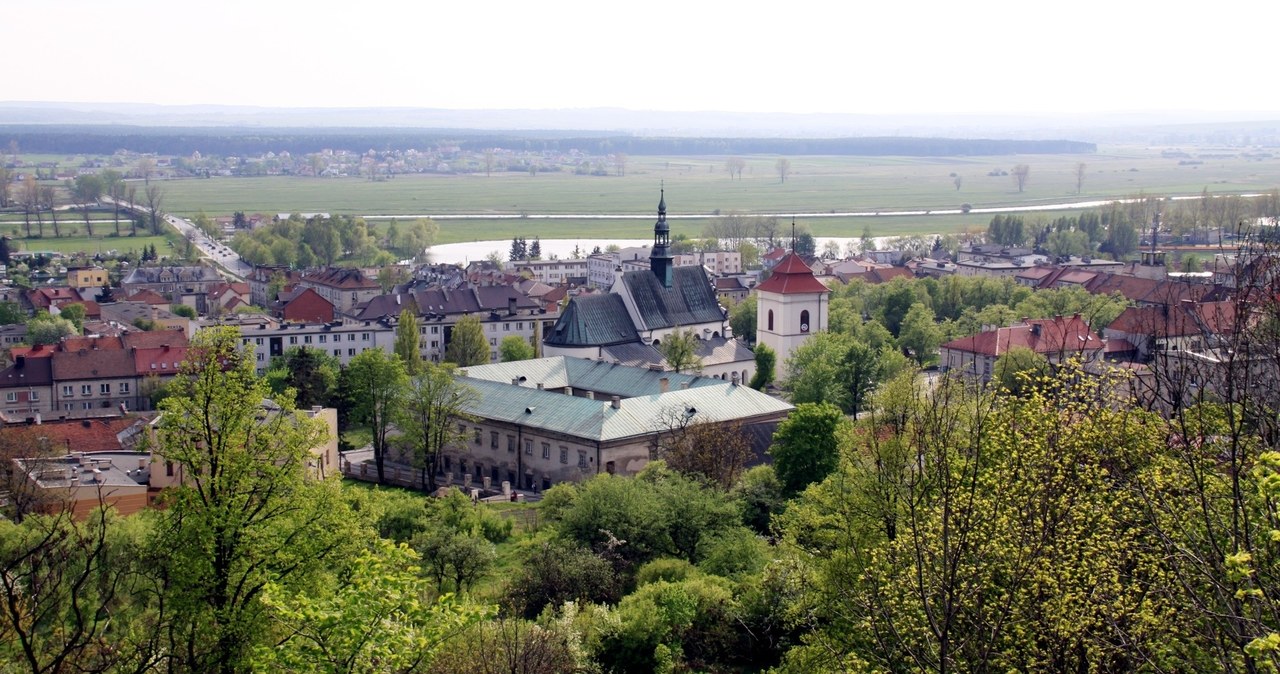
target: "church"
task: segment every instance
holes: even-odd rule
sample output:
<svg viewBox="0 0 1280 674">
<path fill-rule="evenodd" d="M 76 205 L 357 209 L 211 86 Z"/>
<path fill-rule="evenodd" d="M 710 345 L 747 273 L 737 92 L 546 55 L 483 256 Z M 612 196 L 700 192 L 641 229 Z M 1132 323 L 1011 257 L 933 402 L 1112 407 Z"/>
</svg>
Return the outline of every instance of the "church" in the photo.
<svg viewBox="0 0 1280 674">
<path fill-rule="evenodd" d="M 649 270 L 615 271 L 615 279 L 610 292 L 573 298 L 543 340 L 543 356 L 569 356 L 653 369 L 671 369 L 658 348 L 663 341 L 678 331 L 692 331 L 697 338 L 702 375 L 745 384 L 754 374 L 754 355 L 742 341 L 732 338 L 727 311 L 719 303 L 713 283 L 703 266 L 676 267 L 670 248 L 670 231 L 664 192 L 660 197 Z"/>
<path fill-rule="evenodd" d="M 777 354 L 777 379 L 786 378 L 785 364 L 794 352 L 814 333 L 828 329 L 829 289 L 815 277 L 811 268 L 793 251 L 785 256 L 774 266 L 769 277 L 755 288 L 757 299 L 757 343 L 766 345 Z"/>
</svg>

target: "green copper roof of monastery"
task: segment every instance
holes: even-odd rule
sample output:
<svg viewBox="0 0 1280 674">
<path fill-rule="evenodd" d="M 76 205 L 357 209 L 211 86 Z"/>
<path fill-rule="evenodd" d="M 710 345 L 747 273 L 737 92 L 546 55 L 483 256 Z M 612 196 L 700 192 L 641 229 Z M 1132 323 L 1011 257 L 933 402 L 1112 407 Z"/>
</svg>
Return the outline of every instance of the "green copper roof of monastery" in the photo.
<svg viewBox="0 0 1280 674">
<path fill-rule="evenodd" d="M 641 270 L 623 273 L 622 280 L 634 301 L 641 320 L 643 329 L 656 329 L 724 321 L 726 316 L 719 304 L 713 287 L 702 266 L 691 266 L 674 268 L 671 288 L 665 288 L 651 271 Z"/>
<path fill-rule="evenodd" d="M 581 398 L 551 391 L 479 379 L 469 379 L 466 383 L 476 389 L 479 400 L 467 410 L 480 417 L 596 441 L 606 442 L 653 434 L 668 427 L 666 420 L 676 415 L 689 414 L 694 421 L 717 422 L 785 414 L 794 407 L 751 388 L 723 382 L 713 385 L 674 390 L 664 393 L 630 398 L 622 401 L 619 409 L 614 409 L 608 400 Z"/>
<path fill-rule="evenodd" d="M 621 297 L 613 293 L 573 297 L 545 339 L 545 343 L 555 346 L 604 346 L 638 340 L 638 335 Z"/>
<path fill-rule="evenodd" d="M 657 394 L 661 392 L 661 378 L 667 378 L 670 391 L 679 389 L 687 382 L 691 388 L 724 383 L 717 378 L 650 370 L 646 368 L 625 366 L 607 362 L 560 356 L 528 360 L 473 366 L 462 369 L 467 377 L 511 385 L 512 379 L 522 379 L 521 386 L 534 390 L 539 382 L 547 389 L 562 389 L 567 386 L 582 391 L 592 391 L 598 394 L 615 395 L 625 398 Z"/>
</svg>

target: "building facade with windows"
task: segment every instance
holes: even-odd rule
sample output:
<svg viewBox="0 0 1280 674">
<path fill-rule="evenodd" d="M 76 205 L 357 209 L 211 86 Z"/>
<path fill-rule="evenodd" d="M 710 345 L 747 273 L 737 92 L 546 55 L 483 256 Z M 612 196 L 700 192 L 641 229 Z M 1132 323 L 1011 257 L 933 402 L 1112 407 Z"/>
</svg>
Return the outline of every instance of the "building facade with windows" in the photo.
<svg viewBox="0 0 1280 674">
<path fill-rule="evenodd" d="M 273 357 L 282 356 L 288 349 L 304 347 L 317 349 L 338 359 L 343 366 L 348 365 L 355 356 L 366 350 L 376 348 L 390 353 L 394 351 L 395 334 L 393 324 L 385 321 L 354 321 L 327 323 L 287 323 L 271 325 L 241 327 L 241 342 L 251 350 L 256 369 L 260 375 L 268 368 Z"/>
</svg>

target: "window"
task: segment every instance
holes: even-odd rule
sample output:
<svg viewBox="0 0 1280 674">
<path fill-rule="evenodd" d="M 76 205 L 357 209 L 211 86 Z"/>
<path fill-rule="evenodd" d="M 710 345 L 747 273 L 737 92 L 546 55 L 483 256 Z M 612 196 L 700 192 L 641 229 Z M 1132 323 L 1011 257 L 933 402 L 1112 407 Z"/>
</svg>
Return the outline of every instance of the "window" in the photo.
<svg viewBox="0 0 1280 674">
<path fill-rule="evenodd" d="M 263 345 L 263 338 L 259 337 L 255 339 L 255 343 L 258 347 L 259 346 Z"/>
<path fill-rule="evenodd" d="M 100 384 L 99 392 L 102 394 L 110 394 L 111 390 L 111 385 L 108 383 Z"/>
<path fill-rule="evenodd" d="M 364 333 L 361 333 L 361 341 L 369 341 L 370 337 L 370 333 L 366 332 L 362 332 Z"/>
<path fill-rule="evenodd" d="M 85 384 L 81 386 L 81 395 L 91 395 L 92 390 L 90 384 Z"/>
<path fill-rule="evenodd" d="M 126 394 L 130 393 L 130 383 L 126 382 L 119 383 L 119 393 Z"/>
<path fill-rule="evenodd" d="M 519 331 L 523 331 L 524 329 L 524 323 L 522 322 L 518 322 L 517 325 L 517 330 Z"/>
<path fill-rule="evenodd" d="M 170 477 L 174 477 L 174 465 L 172 461 L 166 461 L 166 476 Z"/>
<path fill-rule="evenodd" d="M 439 326 L 431 326 L 431 334 L 439 334 Z"/>
<path fill-rule="evenodd" d="M 474 430 L 474 442 L 477 446 L 482 444 L 482 430 L 477 427 Z"/>
<path fill-rule="evenodd" d="M 510 323 L 504 322 L 503 325 L 503 330 L 506 331 L 510 331 L 511 327 Z"/>
<path fill-rule="evenodd" d="M 29 395 L 28 400 L 32 402 L 39 401 L 39 392 L 34 390 L 29 391 Z"/>
<path fill-rule="evenodd" d="M 310 335 L 305 335 L 303 339 L 304 339 L 304 344 L 311 344 L 312 342 L 312 336 Z"/>
<path fill-rule="evenodd" d="M 257 352 L 259 353 L 256 353 L 256 358 L 257 362 L 264 362 L 265 360 L 265 354 L 261 352 Z"/>
<path fill-rule="evenodd" d="M 497 346 L 496 339 L 497 338 L 492 338 L 489 340 L 491 348 L 492 347 L 496 347 Z"/>
<path fill-rule="evenodd" d="M 355 341 L 355 333 L 348 333 L 347 336 L 347 341 Z"/>
<path fill-rule="evenodd" d="M 549 443 L 541 443 L 542 453 L 542 459 L 550 459 L 551 451 Z"/>
<path fill-rule="evenodd" d="M 353 348 L 348 348 L 347 353 L 348 356 L 355 356 L 357 351 Z"/>
<path fill-rule="evenodd" d="M 524 444 L 524 451 L 525 455 L 532 456 L 533 452 L 533 444 L 532 440 L 525 439 Z"/>
<path fill-rule="evenodd" d="M 82 409 L 85 410 L 89 410 L 93 408 L 93 403 L 88 401 L 82 403 Z"/>
<path fill-rule="evenodd" d="M 6 392 L 6 402 L 16 402 L 17 398 L 16 392 Z"/>
<path fill-rule="evenodd" d="M 431 348 L 438 348 L 439 342 L 438 344 L 438 340 L 432 340 L 430 343 Z"/>
<path fill-rule="evenodd" d="M 800 315 L 800 323 L 799 328 L 801 333 L 806 333 L 810 331 L 809 317 L 809 313 L 807 310 L 803 310 Z"/>
<path fill-rule="evenodd" d="M 586 451 L 579 450 L 578 455 L 578 467 L 585 470 L 587 468 L 588 460 Z"/>
<path fill-rule="evenodd" d="M 774 328 L 774 314 L 771 308 L 767 313 L 767 330 L 772 331 Z"/>
<path fill-rule="evenodd" d="M 61 389 L 63 396 L 73 396 L 73 387 L 70 385 L 63 385 Z"/>
<path fill-rule="evenodd" d="M 490 433 L 490 448 L 495 450 L 499 449 L 499 433 L 495 431 Z"/>
<path fill-rule="evenodd" d="M 289 336 L 289 344 L 291 345 L 295 345 L 298 343 L 297 340 L 297 336 Z"/>
<path fill-rule="evenodd" d="M 466 431 L 466 425 L 464 424 L 459 424 L 458 427 L 458 431 L 460 435 L 465 435 Z"/>
<path fill-rule="evenodd" d="M 341 356 L 341 349 L 333 349 L 333 357 L 337 357 Z"/>
<path fill-rule="evenodd" d="M 509 452 L 514 452 L 516 449 L 516 437 L 512 435 L 507 435 L 507 448 Z"/>
<path fill-rule="evenodd" d="M 319 343 L 323 344 L 327 342 L 327 335 L 318 335 L 318 343 Z"/>
<path fill-rule="evenodd" d="M 565 446 L 559 446 L 560 459 L 560 463 L 564 464 L 568 464 L 568 448 Z"/>
</svg>

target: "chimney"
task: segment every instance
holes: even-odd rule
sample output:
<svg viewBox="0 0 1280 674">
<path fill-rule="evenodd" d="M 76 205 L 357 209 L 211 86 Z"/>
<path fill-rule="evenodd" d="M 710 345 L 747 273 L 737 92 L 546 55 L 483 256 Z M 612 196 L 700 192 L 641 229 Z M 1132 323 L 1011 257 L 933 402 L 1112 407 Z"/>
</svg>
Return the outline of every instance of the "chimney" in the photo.
<svg viewBox="0 0 1280 674">
<path fill-rule="evenodd" d="M 540 382 L 536 384 L 537 390 L 544 390 L 544 384 Z"/>
<path fill-rule="evenodd" d="M 566 386 L 564 389 L 564 393 L 567 395 L 572 396 L 573 394 L 573 388 L 570 386 Z"/>
<path fill-rule="evenodd" d="M 517 310 L 517 299 L 514 297 L 508 297 L 508 313 L 512 315 L 516 314 Z"/>
<path fill-rule="evenodd" d="M 680 386 L 681 390 L 686 390 L 690 387 L 690 382 L 686 380 L 686 381 L 681 382 Z"/>
<path fill-rule="evenodd" d="M 148 459 L 144 457 L 138 459 L 138 469 L 143 470 L 147 467 Z"/>
<path fill-rule="evenodd" d="M 589 400 L 593 400 L 595 399 L 595 395 L 593 391 L 587 391 L 586 394 L 586 398 Z"/>
<path fill-rule="evenodd" d="M 611 407 L 616 410 L 616 409 L 620 409 L 621 405 L 621 399 L 618 395 L 611 396 Z"/>
<path fill-rule="evenodd" d="M 517 377 L 513 377 L 510 383 L 514 386 L 518 386 L 520 385 L 519 378 Z"/>
<path fill-rule="evenodd" d="M 661 393 L 666 393 L 669 391 L 669 387 L 670 381 L 668 377 L 663 377 L 659 379 Z"/>
</svg>

